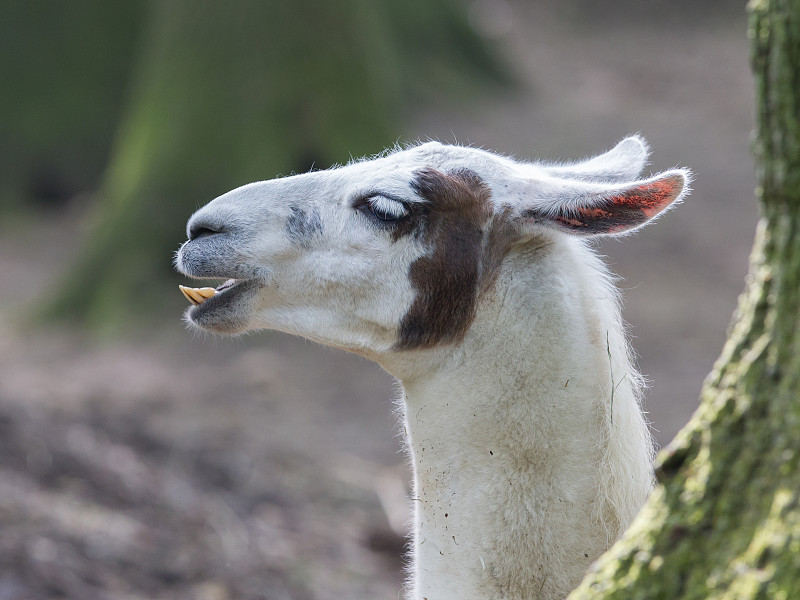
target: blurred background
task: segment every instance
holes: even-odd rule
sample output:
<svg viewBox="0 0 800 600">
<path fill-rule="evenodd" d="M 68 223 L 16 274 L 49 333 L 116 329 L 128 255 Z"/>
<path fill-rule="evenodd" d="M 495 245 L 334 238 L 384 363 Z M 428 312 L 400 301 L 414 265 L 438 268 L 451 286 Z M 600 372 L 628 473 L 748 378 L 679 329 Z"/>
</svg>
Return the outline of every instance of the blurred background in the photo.
<svg viewBox="0 0 800 600">
<path fill-rule="evenodd" d="M 687 165 L 697 173 L 693 193 L 685 203 L 636 236 L 597 245 L 620 278 L 631 335 L 651 387 L 645 402 L 658 441 L 665 445 L 692 414 L 702 382 L 719 353 L 744 278 L 757 215 L 749 143 L 754 107 L 744 6 L 738 1 L 524 0 L 323 0 L 212 2 L 208 0 L 30 2 L 0 2 L 0 416 L 0 600 L 173 598 L 198 600 L 396 598 L 401 582 L 408 477 L 393 417 L 394 383 L 378 367 L 354 356 L 268 331 L 234 340 L 199 336 L 185 330 L 180 317 L 185 306 L 171 262 L 190 212 L 226 190 L 250 181 L 330 166 L 402 142 L 432 138 L 493 149 L 519 158 L 565 160 L 601 153 L 627 134 L 639 132 L 652 144 L 652 171 Z"/>
</svg>

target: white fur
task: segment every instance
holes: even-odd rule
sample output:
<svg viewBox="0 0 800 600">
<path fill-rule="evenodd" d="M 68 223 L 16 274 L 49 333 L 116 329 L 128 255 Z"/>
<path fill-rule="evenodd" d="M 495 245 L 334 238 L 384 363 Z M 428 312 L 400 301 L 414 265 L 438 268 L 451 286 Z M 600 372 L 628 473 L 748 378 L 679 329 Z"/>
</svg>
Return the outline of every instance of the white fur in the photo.
<svg viewBox="0 0 800 600">
<path fill-rule="evenodd" d="M 198 319 L 202 306 L 189 310 L 187 319 L 207 329 L 230 332 L 262 328 L 278 329 L 369 356 L 398 378 L 404 387 L 400 405 L 414 474 L 414 525 L 408 598 L 438 600 L 562 598 L 578 584 L 589 565 L 623 533 L 651 489 L 652 442 L 638 401 L 643 384 L 631 358 L 619 311 L 618 294 L 600 259 L 583 241 L 540 222 L 520 219 L 517 239 L 505 257 L 492 286 L 480 297 L 474 321 L 460 342 L 412 351 L 394 351 L 398 326 L 417 294 L 408 277 L 410 265 L 431 250 L 413 236 L 393 241 L 353 207 L 354 200 L 375 191 L 410 203 L 423 201 L 409 187 L 415 170 L 430 166 L 444 172 L 467 167 L 489 186 L 494 212 L 515 215 L 533 207 L 544 215 L 575 202 L 586 204 L 638 176 L 648 153 L 641 138 L 627 138 L 612 151 L 581 164 L 552 166 L 521 163 L 480 150 L 430 143 L 331 170 L 243 186 L 215 200 L 193 216 L 188 226 L 221 232 L 185 243 L 178 255 L 177 266 L 189 276 L 247 279 L 246 291 Z M 287 234 L 288 219 L 300 210 L 317 216 L 321 227 L 294 227 L 308 235 L 298 240 Z"/>
</svg>

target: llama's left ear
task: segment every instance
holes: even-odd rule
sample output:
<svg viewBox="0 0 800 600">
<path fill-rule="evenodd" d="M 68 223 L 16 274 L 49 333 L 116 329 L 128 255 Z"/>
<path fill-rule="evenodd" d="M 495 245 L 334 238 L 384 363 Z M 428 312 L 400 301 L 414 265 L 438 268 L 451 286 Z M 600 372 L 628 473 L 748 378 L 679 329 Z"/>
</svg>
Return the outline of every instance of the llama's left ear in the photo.
<svg viewBox="0 0 800 600">
<path fill-rule="evenodd" d="M 612 149 L 590 159 L 574 163 L 567 163 L 555 165 L 541 165 L 542 169 L 550 176 L 562 179 L 589 181 L 608 183 L 624 183 L 634 180 L 640 176 L 647 163 L 649 152 L 649 147 L 647 143 L 642 137 L 636 135 L 625 138 Z"/>
<path fill-rule="evenodd" d="M 526 182 L 522 200 L 512 211 L 518 226 L 522 231 L 537 226 L 544 226 L 581 236 L 622 234 L 641 226 L 663 212 L 687 193 L 691 175 L 688 170 L 678 169 L 659 174 L 651 178 L 620 185 L 597 183 L 560 179 L 549 179 Z"/>
</svg>

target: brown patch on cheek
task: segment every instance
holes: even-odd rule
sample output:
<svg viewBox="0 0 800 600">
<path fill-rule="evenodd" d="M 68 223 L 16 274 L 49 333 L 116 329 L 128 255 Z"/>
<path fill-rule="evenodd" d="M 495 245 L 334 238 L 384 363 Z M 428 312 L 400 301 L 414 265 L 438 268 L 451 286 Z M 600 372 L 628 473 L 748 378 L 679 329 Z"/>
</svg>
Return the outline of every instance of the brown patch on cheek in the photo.
<svg viewBox="0 0 800 600">
<path fill-rule="evenodd" d="M 395 349 L 407 350 L 457 342 L 463 338 L 474 319 L 479 295 L 492 282 L 508 246 L 494 232 L 503 228 L 492 227 L 486 237 L 487 225 L 493 217 L 489 187 L 473 172 L 467 169 L 445 174 L 427 167 L 417 172 L 412 186 L 417 193 L 428 201 L 429 208 L 425 220 L 417 230 L 425 246 L 431 249 L 430 253 L 416 260 L 410 268 L 409 278 L 417 294 L 414 302 L 402 320 Z"/>
</svg>

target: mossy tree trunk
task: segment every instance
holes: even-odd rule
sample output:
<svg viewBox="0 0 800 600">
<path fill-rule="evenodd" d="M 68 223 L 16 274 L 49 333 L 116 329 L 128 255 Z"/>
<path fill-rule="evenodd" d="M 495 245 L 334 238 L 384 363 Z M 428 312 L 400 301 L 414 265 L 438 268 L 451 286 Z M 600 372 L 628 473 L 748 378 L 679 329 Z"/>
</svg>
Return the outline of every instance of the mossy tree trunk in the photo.
<svg viewBox="0 0 800 600">
<path fill-rule="evenodd" d="M 698 412 L 657 460 L 658 487 L 627 535 L 599 562 L 569 600 L 600 599 L 793 599 L 800 595 L 800 0 L 756 0 L 749 3 L 753 67 L 757 89 L 757 136 L 754 148 L 758 164 L 761 216 L 747 280 L 724 351 L 704 387 Z"/>
<path fill-rule="evenodd" d="M 194 210 L 216 196 L 238 185 L 346 161 L 351 156 L 378 152 L 397 140 L 404 107 L 424 93 L 505 78 L 485 44 L 470 28 L 460 1 L 396 0 L 296 0 L 289 2 L 254 0 L 227 3 L 216 0 L 163 0 L 153 2 L 130 92 L 129 105 L 118 130 L 117 141 L 100 191 L 96 223 L 78 260 L 54 295 L 47 312 L 55 317 L 102 326 L 145 315 L 171 301 L 173 294 L 165 295 L 163 282 L 171 271 L 171 257 L 184 237 L 185 221 Z M 174 293 L 175 309 L 184 302 Z"/>
</svg>

